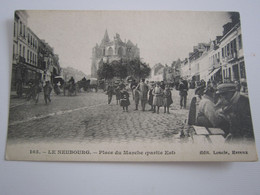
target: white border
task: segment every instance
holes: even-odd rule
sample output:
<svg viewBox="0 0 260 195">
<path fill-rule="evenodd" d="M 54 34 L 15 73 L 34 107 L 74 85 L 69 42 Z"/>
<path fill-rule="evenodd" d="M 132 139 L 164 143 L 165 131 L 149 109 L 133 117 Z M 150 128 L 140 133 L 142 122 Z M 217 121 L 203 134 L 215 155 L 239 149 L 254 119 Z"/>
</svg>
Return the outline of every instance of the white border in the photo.
<svg viewBox="0 0 260 195">
<path fill-rule="evenodd" d="M 94 0 L 96 1 L 77 0 L 69 1 L 55 0 L 36 1 L 30 0 L 16 1 L 18 0 L 8 1 L 1 0 L 2 5 L 0 9 L 0 57 L 1 61 L 0 72 L 0 78 L 3 85 L 0 95 L 1 104 L 0 123 L 0 194 L 21 194 L 19 195 L 41 194 L 150 194 L 258 194 L 260 190 L 259 182 L 260 178 L 260 162 L 250 163 L 166 163 L 61 163 L 39 162 L 15 162 L 5 161 L 4 157 L 7 129 L 8 113 L 9 89 L 6 84 L 10 81 L 12 42 L 13 14 L 15 9 L 83 9 L 88 10 L 92 9 L 99 10 L 107 9 L 112 10 L 174 10 L 223 11 L 239 11 L 241 15 L 243 40 L 251 107 L 253 118 L 258 154 L 260 149 L 260 120 L 258 120 L 260 112 L 260 92 L 258 79 L 260 74 L 260 27 L 258 23 L 260 16 L 260 1 L 256 0 L 247 1 L 237 0 L 220 0 L 216 1 L 200 0 L 194 1 L 190 0 L 174 1 L 167 0 L 155 1 L 148 1 L 133 0 L 129 1 L 109 0 Z"/>
</svg>

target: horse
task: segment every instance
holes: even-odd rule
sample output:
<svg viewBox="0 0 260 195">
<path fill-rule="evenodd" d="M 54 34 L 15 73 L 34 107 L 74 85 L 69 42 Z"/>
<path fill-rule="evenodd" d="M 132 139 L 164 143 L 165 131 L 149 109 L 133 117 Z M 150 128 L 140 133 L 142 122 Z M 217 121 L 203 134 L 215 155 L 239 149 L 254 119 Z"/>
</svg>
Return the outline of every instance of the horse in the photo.
<svg viewBox="0 0 260 195">
<path fill-rule="evenodd" d="M 66 89 L 68 91 L 68 95 L 71 96 L 72 95 L 76 95 L 77 91 L 76 88 L 77 88 L 75 83 L 69 83 L 65 82 L 63 85 L 63 93 L 65 97 L 66 93 Z"/>
<path fill-rule="evenodd" d="M 86 80 L 85 77 L 83 79 L 77 82 L 78 89 L 78 93 L 82 88 L 84 91 L 88 91 L 90 84 L 90 80 Z"/>
</svg>

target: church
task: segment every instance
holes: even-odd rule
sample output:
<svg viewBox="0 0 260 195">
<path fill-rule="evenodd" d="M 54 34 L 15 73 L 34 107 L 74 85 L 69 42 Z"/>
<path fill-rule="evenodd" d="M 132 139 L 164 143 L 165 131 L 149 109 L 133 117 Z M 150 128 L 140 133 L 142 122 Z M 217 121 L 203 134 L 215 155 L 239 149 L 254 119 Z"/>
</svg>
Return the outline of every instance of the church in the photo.
<svg viewBox="0 0 260 195">
<path fill-rule="evenodd" d="M 137 48 L 137 43 L 135 46 L 129 39 L 126 43 L 126 41 L 123 42 L 120 37 L 120 35 L 116 33 L 115 37 L 111 41 L 109 37 L 107 30 L 106 30 L 103 38 L 100 45 L 96 44 L 96 45 L 92 50 L 92 60 L 91 73 L 91 77 L 97 78 L 97 71 L 99 67 L 102 63 L 110 63 L 114 61 L 140 59 L 140 51 L 138 47 Z"/>
</svg>

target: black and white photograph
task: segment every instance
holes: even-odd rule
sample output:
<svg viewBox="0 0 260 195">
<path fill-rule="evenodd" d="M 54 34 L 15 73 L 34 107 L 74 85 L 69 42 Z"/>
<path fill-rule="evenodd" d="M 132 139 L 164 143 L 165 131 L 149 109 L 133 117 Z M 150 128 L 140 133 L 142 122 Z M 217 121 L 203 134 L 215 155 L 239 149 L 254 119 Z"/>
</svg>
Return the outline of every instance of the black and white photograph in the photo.
<svg viewBox="0 0 260 195">
<path fill-rule="evenodd" d="M 13 45 L 8 126 L 6 149 L 6 160 L 41 161 L 146 161 L 152 162 L 179 161 L 258 161 L 257 157 L 246 70 L 247 65 L 244 56 L 244 48 L 240 14 L 234 11 L 93 11 L 17 10 L 14 14 L 12 41 Z"/>
</svg>

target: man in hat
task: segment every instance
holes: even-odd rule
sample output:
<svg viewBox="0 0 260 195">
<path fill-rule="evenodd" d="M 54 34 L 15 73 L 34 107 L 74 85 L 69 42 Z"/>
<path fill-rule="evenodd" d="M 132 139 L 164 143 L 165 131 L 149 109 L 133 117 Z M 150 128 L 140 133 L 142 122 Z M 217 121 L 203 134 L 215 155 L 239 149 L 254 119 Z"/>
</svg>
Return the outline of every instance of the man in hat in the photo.
<svg viewBox="0 0 260 195">
<path fill-rule="evenodd" d="M 186 105 L 188 92 L 188 82 L 186 80 L 180 79 L 179 88 L 178 86 L 180 98 L 180 107 L 182 110 L 182 108 L 186 109 Z"/>
<path fill-rule="evenodd" d="M 197 121 L 197 125 L 201 126 L 210 127 L 217 127 L 219 123 L 219 121 L 218 117 L 216 113 L 216 110 L 214 102 L 214 98 L 215 92 L 213 88 L 214 87 L 208 86 L 204 89 L 203 93 L 203 97 L 202 95 L 200 102 L 199 100 L 198 112 Z"/>
<path fill-rule="evenodd" d="M 241 138 L 247 138 L 254 139 L 253 128 L 251 116 L 250 106 L 248 97 L 244 95 L 240 94 L 240 93 L 237 89 L 237 88 L 236 84 L 232 83 L 223 83 L 218 86 L 217 89 L 216 93 L 219 97 L 216 107 L 220 107 L 220 111 L 217 116 L 221 116 L 222 120 L 226 121 L 225 125 L 223 129 L 225 130 L 228 135 L 227 136 L 228 140 L 230 138 L 234 139 Z"/>
</svg>

